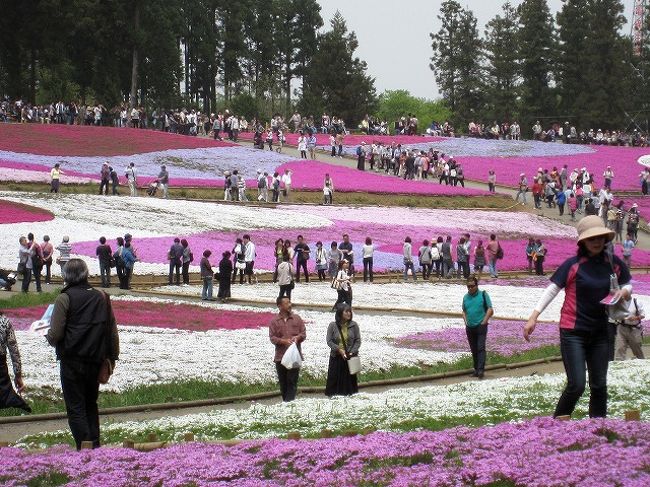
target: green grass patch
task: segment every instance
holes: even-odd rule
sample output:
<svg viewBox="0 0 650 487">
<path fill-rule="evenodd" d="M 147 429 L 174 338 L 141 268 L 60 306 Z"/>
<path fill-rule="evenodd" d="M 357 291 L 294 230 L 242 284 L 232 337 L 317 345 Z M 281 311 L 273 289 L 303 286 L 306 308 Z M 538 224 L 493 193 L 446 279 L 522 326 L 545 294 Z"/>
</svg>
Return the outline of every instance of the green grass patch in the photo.
<svg viewBox="0 0 650 487">
<path fill-rule="evenodd" d="M 0 309 L 5 309 L 18 308 L 42 305 L 43 304 L 52 304 L 60 292 L 60 288 L 55 290 L 50 292 L 36 293 L 31 292 L 29 293 L 17 293 L 7 299 L 0 300 Z"/>
<path fill-rule="evenodd" d="M 388 194 L 357 192 L 336 192 L 334 198 L 336 205 L 372 205 L 410 207 L 439 208 L 481 208 L 500 209 L 512 207 L 512 198 L 506 195 L 474 196 L 435 196 L 400 194 Z M 169 188 L 169 197 L 203 201 L 208 200 L 223 200 L 223 191 L 220 184 L 212 188 Z M 0 191 L 15 191 L 49 193 L 50 188 L 49 184 L 4 182 L 0 184 Z M 323 198 L 322 191 L 292 191 L 291 196 L 292 203 L 300 203 L 321 204 Z M 62 187 L 62 193 L 73 194 L 97 194 L 97 184 L 67 184 Z M 121 185 L 120 191 L 123 195 L 127 189 Z M 254 189 L 249 191 L 249 196 L 256 194 Z M 139 191 L 144 195 L 144 188 Z"/>
<path fill-rule="evenodd" d="M 71 479 L 64 473 L 56 471 L 52 471 L 40 475 L 31 479 L 26 483 L 27 487 L 54 487 L 63 485 L 67 484 Z"/>
</svg>

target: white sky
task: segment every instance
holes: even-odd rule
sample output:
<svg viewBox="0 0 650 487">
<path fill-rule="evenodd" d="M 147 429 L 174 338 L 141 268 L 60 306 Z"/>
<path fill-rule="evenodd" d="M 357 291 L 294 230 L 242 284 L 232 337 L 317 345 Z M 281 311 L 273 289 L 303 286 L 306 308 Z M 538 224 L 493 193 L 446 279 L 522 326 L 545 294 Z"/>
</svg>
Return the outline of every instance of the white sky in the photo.
<svg viewBox="0 0 650 487">
<path fill-rule="evenodd" d="M 328 30 L 329 22 L 338 9 L 345 19 L 349 30 L 355 31 L 360 45 L 355 54 L 367 63 L 369 74 L 376 78 L 375 83 L 378 94 L 388 89 L 406 89 L 416 96 L 432 99 L 439 96 L 433 74 L 429 67 L 430 59 L 432 55 L 430 33 L 440 30 L 440 22 L 437 17 L 442 0 L 318 0 L 325 26 Z M 505 0 L 460 0 L 462 7 L 471 9 L 478 20 L 479 31 L 482 36 L 486 23 L 496 15 L 502 12 L 501 8 Z M 623 0 L 626 19 L 630 22 L 634 0 Z M 562 0 L 547 0 L 553 16 L 562 7 Z M 510 0 L 515 7 L 524 0 Z M 625 26 L 623 33 L 629 34 L 629 26 Z"/>
</svg>

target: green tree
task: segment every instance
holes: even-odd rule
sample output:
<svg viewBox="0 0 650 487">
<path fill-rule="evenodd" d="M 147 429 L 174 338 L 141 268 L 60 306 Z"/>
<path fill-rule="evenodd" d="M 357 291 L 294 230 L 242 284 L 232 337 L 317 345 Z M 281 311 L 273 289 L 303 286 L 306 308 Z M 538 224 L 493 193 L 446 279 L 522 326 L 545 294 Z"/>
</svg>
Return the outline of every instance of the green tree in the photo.
<svg viewBox="0 0 650 487">
<path fill-rule="evenodd" d="M 523 132 L 529 131 L 536 118 L 548 117 L 555 114 L 555 103 L 551 86 L 551 76 L 553 69 L 554 28 L 552 18 L 546 0 L 525 0 L 518 6 L 519 25 L 518 46 L 522 81 L 521 92 L 521 123 Z"/>
<path fill-rule="evenodd" d="M 379 97 L 376 115 L 389 123 L 400 118 L 402 116 L 410 113 L 415 115 L 418 119 L 422 127 L 426 127 L 433 121 L 441 122 L 449 119 L 451 115 L 450 111 L 442 100 L 429 100 L 422 98 L 415 97 L 406 90 L 389 90 L 382 93 Z"/>
<path fill-rule="evenodd" d="M 348 32 L 346 22 L 338 10 L 330 22 L 331 30 L 319 35 L 317 41 L 317 49 L 306 70 L 303 82 L 302 95 L 299 106 L 304 113 L 318 114 L 325 111 L 343 118 L 349 126 L 375 110 L 377 101 L 373 78 L 368 75 L 366 63 L 353 55 L 359 44 L 354 32 Z"/>
<path fill-rule="evenodd" d="M 436 34 L 431 34 L 433 54 L 430 67 L 434 71 L 436 81 L 445 101 L 451 110 L 454 124 L 464 126 L 468 120 L 475 119 L 482 108 L 483 94 L 483 76 L 481 64 L 483 59 L 483 46 L 478 34 L 477 21 L 472 11 L 462 9 L 459 3 L 454 0 L 444 0 L 438 17 L 442 23 L 441 29 Z"/>
<path fill-rule="evenodd" d="M 488 22 L 485 34 L 485 44 L 487 64 L 486 75 L 486 97 L 487 101 L 486 114 L 491 119 L 502 121 L 513 121 L 516 117 L 520 74 L 517 45 L 518 27 L 516 9 L 507 1 L 503 6 L 502 16 L 498 15 Z"/>
</svg>

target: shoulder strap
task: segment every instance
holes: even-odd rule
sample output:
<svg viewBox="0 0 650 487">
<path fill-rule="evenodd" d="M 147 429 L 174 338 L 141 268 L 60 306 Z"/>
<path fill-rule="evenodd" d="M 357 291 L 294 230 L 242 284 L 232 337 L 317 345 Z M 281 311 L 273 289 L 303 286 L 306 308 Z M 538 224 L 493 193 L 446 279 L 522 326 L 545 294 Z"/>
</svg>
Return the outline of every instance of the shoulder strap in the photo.
<svg viewBox="0 0 650 487">
<path fill-rule="evenodd" d="M 637 299 L 635 298 L 633 298 L 634 303 L 636 311 L 635 314 L 638 317 L 640 315 L 638 306 Z"/>
<path fill-rule="evenodd" d="M 100 291 L 103 295 L 107 307 L 106 326 L 105 324 L 106 329 L 105 342 L 105 350 L 106 358 L 112 359 L 113 353 L 112 349 L 111 330 L 111 318 L 112 310 L 110 298 L 107 292 Z"/>
<path fill-rule="evenodd" d="M 487 312 L 488 308 L 486 298 L 486 292 L 484 291 L 482 291 L 482 296 L 483 302 L 484 312 Z"/>
</svg>

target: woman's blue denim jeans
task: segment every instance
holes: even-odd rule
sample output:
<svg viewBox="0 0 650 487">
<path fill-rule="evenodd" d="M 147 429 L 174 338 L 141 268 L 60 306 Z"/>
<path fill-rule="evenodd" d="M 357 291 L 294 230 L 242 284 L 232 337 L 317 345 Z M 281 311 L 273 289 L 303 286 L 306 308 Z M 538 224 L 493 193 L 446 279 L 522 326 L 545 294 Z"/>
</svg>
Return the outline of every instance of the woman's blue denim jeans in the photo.
<svg viewBox="0 0 650 487">
<path fill-rule="evenodd" d="M 577 402 L 584 392 L 586 384 L 586 369 L 589 373 L 589 384 L 590 390 L 589 417 L 605 417 L 607 413 L 607 387 L 606 383 L 608 366 L 608 338 L 606 328 L 604 325 L 601 331 L 588 332 L 560 329 L 560 347 L 567 378 L 567 384 L 557 404 L 554 416 L 571 415 Z"/>
<path fill-rule="evenodd" d="M 212 299 L 213 297 L 213 278 L 214 277 L 211 276 L 207 277 L 203 277 L 203 281 L 202 298 L 204 300 Z"/>
</svg>

